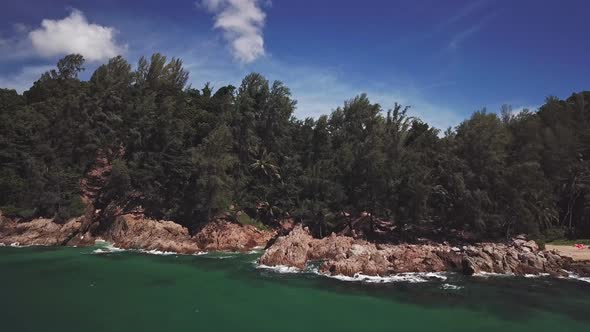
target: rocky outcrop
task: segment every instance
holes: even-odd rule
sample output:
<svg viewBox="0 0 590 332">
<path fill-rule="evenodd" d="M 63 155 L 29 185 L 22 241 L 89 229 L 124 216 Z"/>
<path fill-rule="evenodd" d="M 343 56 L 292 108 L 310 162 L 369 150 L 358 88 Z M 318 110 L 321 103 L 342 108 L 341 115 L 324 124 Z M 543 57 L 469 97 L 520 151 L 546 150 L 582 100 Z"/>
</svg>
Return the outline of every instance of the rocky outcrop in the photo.
<svg viewBox="0 0 590 332">
<path fill-rule="evenodd" d="M 190 236 L 187 228 L 171 221 L 154 220 L 134 215 L 123 215 L 117 217 L 102 236 L 108 241 L 113 243 L 117 247 L 125 249 L 132 249 L 153 250 L 173 252 L 188 254 L 198 253 L 200 249 Z"/>
<path fill-rule="evenodd" d="M 127 249 L 155 250 L 191 254 L 203 251 L 246 251 L 258 247 L 263 247 L 276 235 L 274 231 L 260 230 L 250 225 L 241 225 L 227 221 L 219 220 L 206 224 L 193 238 L 189 233 L 188 229 L 172 221 L 152 220 L 140 214 L 127 214 L 113 217 L 112 221 L 99 232 L 98 236 L 112 243 L 117 247 Z M 65 245 L 74 246 L 81 246 L 94 245 L 96 239 L 88 232 L 84 231 L 85 217 L 74 218 L 64 223 L 58 223 L 51 219 L 36 219 L 26 222 L 22 222 L 3 217 L 0 212 L 0 243 L 6 245 L 32 245 L 55 246 Z"/>
<path fill-rule="evenodd" d="M 534 241 L 528 241 L 522 236 L 508 243 L 483 243 L 459 248 L 444 244 L 428 245 L 382 245 L 354 239 L 350 237 L 333 235 L 323 239 L 314 239 L 305 228 L 298 226 L 287 236 L 279 238 L 260 259 L 261 264 L 272 266 L 283 265 L 304 269 L 308 261 L 322 261 L 320 272 L 331 275 L 353 276 L 358 273 L 375 276 L 385 276 L 399 273 L 414 272 L 443 272 L 450 271 L 459 272 L 469 275 L 484 272 L 520 275 L 548 273 L 552 275 L 564 275 L 569 270 L 584 275 L 589 272 L 584 269 L 587 264 L 574 264 L 570 258 L 559 256 L 556 252 L 540 250 Z"/>
<path fill-rule="evenodd" d="M 221 220 L 217 220 L 209 223 L 204 227 L 193 237 L 200 249 L 207 251 L 243 251 L 250 250 L 257 247 L 264 247 L 268 242 L 274 236 L 275 232 L 260 230 L 251 225 L 242 225 Z"/>
<path fill-rule="evenodd" d="M 279 237 L 273 245 L 265 251 L 264 255 L 260 258 L 260 263 L 265 265 L 274 266 L 280 265 L 296 267 L 297 268 L 303 269 L 310 258 L 312 248 L 317 241 L 312 238 L 308 231 L 299 226 L 293 229 L 288 235 Z"/>
<path fill-rule="evenodd" d="M 256 247 L 263 246 L 273 237 L 274 233 L 269 231 L 261 231 L 250 225 L 241 225 L 225 221 L 215 221 L 207 224 L 192 238 L 187 228 L 171 221 L 154 220 L 134 215 L 124 215 L 116 218 L 103 235 L 106 240 L 111 242 L 117 247 L 129 249 L 155 250 L 191 254 L 203 251 L 243 251 L 250 250 Z"/>
<path fill-rule="evenodd" d="M 453 254 L 450 247 L 446 246 L 414 245 L 380 245 L 361 240 L 357 240 L 350 237 L 333 235 L 323 239 L 314 239 L 305 228 L 298 226 L 287 236 L 279 238 L 265 253 L 260 260 L 261 264 L 272 266 L 281 265 L 304 268 L 308 261 L 323 261 L 320 267 L 320 271 L 327 274 L 353 276 L 358 273 L 377 276 L 384 276 L 397 273 L 410 272 L 434 272 L 443 271 L 457 259 L 449 259 Z"/>
<path fill-rule="evenodd" d="M 462 268 L 464 273 L 470 275 L 483 272 L 521 275 L 547 273 L 554 275 L 564 275 L 563 270 L 571 267 L 573 261 L 569 258 L 560 256 L 557 252 L 551 251 L 542 251 L 534 241 L 528 241 L 522 236 L 507 244 L 489 243 L 483 243 L 476 245 L 463 247 L 463 253 Z"/>
<path fill-rule="evenodd" d="M 7 245 L 19 245 L 23 246 L 34 245 L 55 246 L 64 245 L 79 246 L 94 245 L 94 239 L 89 233 L 81 234 L 80 231 L 83 221 L 83 217 L 75 218 L 63 223 L 57 223 L 52 219 L 36 219 L 26 222 L 19 222 L 6 218 L 0 217 L 0 243 Z"/>
</svg>

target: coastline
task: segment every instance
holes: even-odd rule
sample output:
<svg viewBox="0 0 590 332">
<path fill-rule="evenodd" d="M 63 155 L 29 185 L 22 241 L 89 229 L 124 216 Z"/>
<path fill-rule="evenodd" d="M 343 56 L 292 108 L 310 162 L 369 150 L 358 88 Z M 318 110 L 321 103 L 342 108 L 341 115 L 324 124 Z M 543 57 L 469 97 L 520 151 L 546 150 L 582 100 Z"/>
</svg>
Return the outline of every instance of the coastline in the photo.
<svg viewBox="0 0 590 332">
<path fill-rule="evenodd" d="M 108 245 L 94 249 L 94 254 L 106 254 L 128 250 L 157 255 L 205 255 L 216 252 L 233 253 L 248 253 L 261 248 L 267 248 L 256 262 L 257 268 L 271 270 L 281 273 L 294 273 L 309 272 L 344 281 L 381 282 L 411 281 L 422 282 L 432 278 L 443 280 L 444 273 L 456 273 L 474 277 L 503 276 L 575 278 L 585 281 L 590 280 L 590 261 L 571 258 L 554 250 L 541 250 L 536 243 L 521 236 L 505 243 L 482 243 L 466 246 L 452 246 L 446 243 L 426 244 L 379 244 L 335 234 L 322 239 L 313 239 L 308 230 L 298 225 L 286 235 L 279 237 L 277 231 L 259 230 L 249 225 L 242 225 L 218 220 L 208 223 L 196 234 L 191 236 L 186 228 L 171 221 L 153 220 L 133 215 L 125 215 L 116 218 L 104 232 L 94 235 L 82 231 L 80 217 L 58 225 L 49 219 L 39 219 L 21 223 L 5 218 L 0 221 L 0 243 L 5 246 L 95 246 L 101 242 Z"/>
</svg>

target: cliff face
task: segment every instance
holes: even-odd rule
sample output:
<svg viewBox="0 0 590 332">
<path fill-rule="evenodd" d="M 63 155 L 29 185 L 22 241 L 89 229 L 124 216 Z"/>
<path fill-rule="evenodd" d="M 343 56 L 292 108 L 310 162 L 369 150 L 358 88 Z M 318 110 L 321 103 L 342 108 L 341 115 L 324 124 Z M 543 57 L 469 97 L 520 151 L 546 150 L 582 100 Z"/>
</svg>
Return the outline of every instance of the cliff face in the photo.
<svg viewBox="0 0 590 332">
<path fill-rule="evenodd" d="M 433 245 L 382 245 L 354 239 L 350 237 L 333 235 L 322 239 L 314 239 L 305 228 L 297 227 L 289 235 L 279 238 L 265 253 L 260 259 L 261 264 L 272 266 L 283 265 L 302 269 L 310 261 L 323 261 L 320 267 L 320 272 L 330 275 L 353 276 L 358 273 L 373 276 L 386 276 L 399 273 L 414 272 L 458 272 L 470 275 L 483 272 L 520 275 L 548 273 L 555 276 L 566 275 L 566 270 L 587 274 L 587 264 L 576 264 L 569 258 L 560 256 L 557 252 L 540 250 L 536 243 L 520 237 L 506 243 L 484 243 L 458 248 L 443 244 Z"/>
</svg>

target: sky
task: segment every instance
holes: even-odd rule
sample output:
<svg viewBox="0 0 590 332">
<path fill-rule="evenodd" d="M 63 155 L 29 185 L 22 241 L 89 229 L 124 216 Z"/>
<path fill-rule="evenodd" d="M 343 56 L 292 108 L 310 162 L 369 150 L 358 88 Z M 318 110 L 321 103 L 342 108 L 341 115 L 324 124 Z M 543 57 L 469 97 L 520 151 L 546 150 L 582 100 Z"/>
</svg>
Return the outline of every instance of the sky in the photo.
<svg viewBox="0 0 590 332">
<path fill-rule="evenodd" d="M 537 109 L 549 95 L 565 98 L 577 91 L 590 90 L 590 46 L 588 42 L 590 2 L 586 0 L 318 0 L 139 0 L 130 1 L 112 0 L 91 1 L 69 0 L 19 0 L 3 2 L 0 7 L 0 88 L 13 88 L 20 92 L 27 90 L 42 73 L 54 67 L 58 59 L 69 53 L 80 53 L 87 59 L 85 78 L 99 65 L 116 55 L 122 55 L 135 65 L 140 57 L 159 52 L 167 56 L 181 58 L 190 74 L 190 84 L 198 89 L 208 82 L 217 88 L 229 84 L 239 86 L 241 79 L 250 72 L 259 72 L 271 81 L 280 80 L 289 86 L 298 104 L 295 114 L 298 118 L 313 117 L 328 113 L 360 93 L 365 93 L 386 110 L 398 103 L 411 106 L 410 113 L 443 130 L 457 125 L 475 111 L 484 108 L 495 112 L 504 104 L 512 105 L 514 112 L 524 108 Z"/>
</svg>

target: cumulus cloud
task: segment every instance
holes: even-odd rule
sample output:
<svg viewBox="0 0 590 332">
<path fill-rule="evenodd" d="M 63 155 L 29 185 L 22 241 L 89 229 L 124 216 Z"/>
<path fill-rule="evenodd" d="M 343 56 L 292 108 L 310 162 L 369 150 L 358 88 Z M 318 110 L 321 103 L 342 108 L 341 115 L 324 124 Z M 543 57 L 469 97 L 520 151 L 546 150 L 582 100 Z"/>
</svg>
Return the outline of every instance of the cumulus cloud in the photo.
<svg viewBox="0 0 590 332">
<path fill-rule="evenodd" d="M 261 8 L 261 0 L 201 0 L 200 5 L 210 12 L 215 14 L 215 22 L 214 27 L 223 31 L 224 37 L 229 43 L 234 57 L 241 62 L 246 63 L 252 62 L 265 54 L 262 30 L 264 26 L 266 15 Z"/>
<path fill-rule="evenodd" d="M 125 51 L 126 46 L 118 45 L 115 40 L 116 30 L 111 27 L 103 26 L 89 22 L 81 11 L 73 9 L 69 16 L 59 20 L 44 19 L 41 23 L 41 27 L 29 32 L 28 36 L 34 50 L 42 56 L 51 56 L 78 53 L 82 55 L 89 61 L 98 61 L 107 59 L 118 55 Z"/>
</svg>

